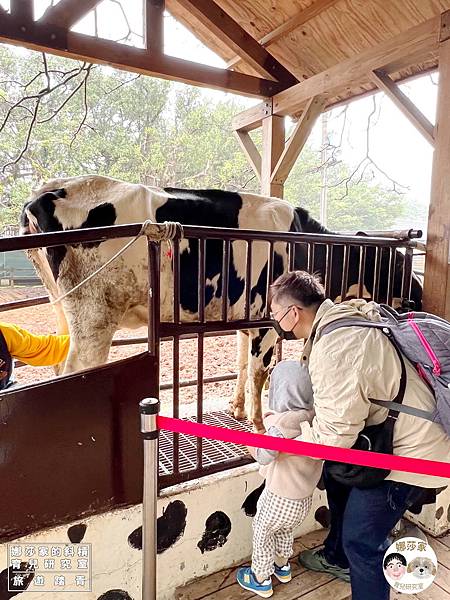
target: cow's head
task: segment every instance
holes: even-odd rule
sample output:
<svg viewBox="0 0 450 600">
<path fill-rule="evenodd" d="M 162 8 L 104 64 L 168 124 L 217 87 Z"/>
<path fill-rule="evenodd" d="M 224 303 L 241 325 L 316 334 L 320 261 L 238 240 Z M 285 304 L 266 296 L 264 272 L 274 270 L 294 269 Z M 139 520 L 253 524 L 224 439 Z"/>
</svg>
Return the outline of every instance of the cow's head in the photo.
<svg viewBox="0 0 450 600">
<path fill-rule="evenodd" d="M 66 196 L 65 189 L 56 189 L 42 194 L 38 194 L 24 205 L 20 217 L 20 234 L 25 235 L 53 231 L 62 231 L 62 226 L 54 216 L 55 202 Z M 57 283 L 56 255 L 61 253 L 63 247 L 58 248 L 36 248 L 25 251 L 42 281 L 49 295 L 50 300 L 55 300 L 59 295 Z M 68 324 L 62 307 L 59 303 L 54 306 L 57 323 L 57 334 L 68 334 Z M 62 374 L 64 364 L 54 366 L 54 370 L 57 375 Z"/>
<path fill-rule="evenodd" d="M 393 292 L 393 306 L 400 312 L 406 311 L 412 309 L 418 311 L 422 311 L 422 297 L 423 291 L 422 284 L 419 278 L 413 272 L 411 283 L 410 303 L 406 302 L 402 299 L 402 279 L 405 261 L 405 257 L 403 252 L 396 250 L 395 255 L 394 283 Z M 380 291 L 381 301 L 386 301 L 387 297 L 387 290 L 388 276 L 390 264 L 390 251 L 384 248 L 381 252 L 381 267 L 380 271 L 381 275 L 380 279 L 381 287 Z M 375 257 L 376 253 L 375 248 L 367 248 L 366 255 L 366 269 L 368 264 L 370 271 L 373 272 L 375 268 Z M 367 233 L 360 231 L 355 235 L 368 237 Z"/>
</svg>

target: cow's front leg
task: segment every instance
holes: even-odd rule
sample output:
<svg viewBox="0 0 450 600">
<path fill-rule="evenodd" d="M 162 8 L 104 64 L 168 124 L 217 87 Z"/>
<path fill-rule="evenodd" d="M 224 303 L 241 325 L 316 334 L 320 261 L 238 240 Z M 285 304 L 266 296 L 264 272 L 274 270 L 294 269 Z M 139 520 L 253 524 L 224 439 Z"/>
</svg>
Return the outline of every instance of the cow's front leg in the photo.
<svg viewBox="0 0 450 600">
<path fill-rule="evenodd" d="M 237 362 L 238 376 L 235 388 L 234 397 L 230 405 L 230 410 L 236 419 L 244 419 L 246 415 L 245 410 L 245 389 L 247 380 L 248 372 L 249 344 L 249 335 L 247 331 L 237 331 Z"/>
<path fill-rule="evenodd" d="M 123 311 L 102 311 L 100 306 L 93 307 L 89 310 L 83 310 L 79 303 L 76 311 L 67 310 L 71 338 L 69 351 L 64 370 L 64 374 L 97 366 L 107 362 L 113 336 L 118 326 Z"/>
<path fill-rule="evenodd" d="M 256 430 L 261 433 L 265 432 L 262 419 L 262 402 L 261 400 L 262 390 L 268 374 L 277 338 L 276 332 L 271 327 L 270 329 L 250 330 L 250 358 L 248 368 L 248 374 L 249 386 L 248 384 L 251 420 Z"/>
</svg>

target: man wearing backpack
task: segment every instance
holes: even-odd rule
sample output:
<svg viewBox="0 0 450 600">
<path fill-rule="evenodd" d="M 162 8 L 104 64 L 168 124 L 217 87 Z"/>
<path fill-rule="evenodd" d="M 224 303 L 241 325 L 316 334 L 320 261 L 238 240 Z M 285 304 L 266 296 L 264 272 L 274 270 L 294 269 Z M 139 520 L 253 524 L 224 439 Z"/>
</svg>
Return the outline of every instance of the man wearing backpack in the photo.
<svg viewBox="0 0 450 600">
<path fill-rule="evenodd" d="M 381 322 L 378 305 L 360 300 L 354 300 L 336 305 L 325 297 L 324 289 L 316 276 L 300 271 L 283 274 L 271 287 L 271 307 L 274 327 L 283 339 L 306 339 L 301 360 L 308 365 L 313 386 L 315 416 L 311 424 L 303 423 L 301 441 L 348 448 L 354 446 L 360 432 L 366 427 L 387 422 L 388 410 L 369 399 L 398 401 L 400 382 L 404 381 L 404 404 L 431 414 L 436 406 L 435 395 L 408 360 L 403 360 L 388 337 L 380 329 L 357 326 L 337 327 L 321 337 L 319 330 L 340 319 Z M 325 572 L 351 582 L 352 600 L 388 600 L 390 588 L 384 576 L 382 563 L 390 531 L 410 506 L 421 499 L 425 489 L 449 485 L 449 481 L 443 478 L 393 471 L 372 487 L 362 488 L 338 482 L 331 473 L 334 463 L 324 463 L 324 477 L 331 517 L 330 530 L 322 549 L 302 552 L 299 558 L 301 564 L 312 570 Z M 392 452 L 396 455 L 440 461 L 450 458 L 450 439 L 440 424 L 401 412 L 395 422 L 392 438 Z"/>
</svg>

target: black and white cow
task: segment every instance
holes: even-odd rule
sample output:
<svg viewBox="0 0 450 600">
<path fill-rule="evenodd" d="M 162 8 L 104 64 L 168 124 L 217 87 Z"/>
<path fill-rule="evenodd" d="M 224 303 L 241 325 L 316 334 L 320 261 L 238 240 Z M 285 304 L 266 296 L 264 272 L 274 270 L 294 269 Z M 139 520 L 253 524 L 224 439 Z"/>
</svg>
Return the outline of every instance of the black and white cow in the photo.
<svg viewBox="0 0 450 600">
<path fill-rule="evenodd" d="M 329 233 L 302 208 L 296 209 L 284 200 L 247 193 L 235 193 L 216 190 L 184 190 L 169 188 L 162 190 L 94 175 L 52 180 L 33 193 L 32 198 L 24 207 L 21 219 L 21 233 L 52 232 L 73 229 L 142 222 L 149 219 L 155 222 L 173 221 L 188 225 L 287 232 Z M 148 289 L 146 240 L 141 238 L 111 265 L 56 306 L 59 332 L 70 331 L 71 347 L 64 369 L 66 373 L 95 366 L 106 362 L 114 332 L 121 327 L 134 328 L 147 324 L 147 299 Z M 29 255 L 52 300 L 68 291 L 102 265 L 124 245 L 124 239 L 28 251 Z M 261 392 L 270 364 L 276 339 L 274 329 L 238 332 L 238 378 L 232 406 L 235 417 L 244 417 L 245 392 L 247 384 L 251 403 L 251 418 L 257 428 L 261 428 Z M 198 241 L 184 238 L 180 245 L 180 297 L 181 321 L 195 321 L 198 317 Z M 207 240 L 206 245 L 206 261 L 205 320 L 221 319 L 223 243 L 218 240 Z M 245 304 L 246 244 L 240 240 L 231 243 L 228 300 L 228 318 L 232 320 L 244 318 Z M 268 245 L 264 242 L 254 242 L 251 275 L 251 317 L 261 316 L 265 308 L 268 260 Z M 169 252 L 162 252 L 161 273 L 161 321 L 173 320 L 173 280 L 172 259 Z M 333 299 L 341 294 L 342 270 L 342 248 L 335 248 L 330 293 Z M 287 245 L 279 242 L 274 245 L 274 278 L 288 268 Z M 350 295 L 356 296 L 355 287 L 358 281 L 359 250 L 352 249 L 349 264 L 348 287 Z M 373 254 L 368 250 L 365 271 L 365 294 L 370 297 L 373 284 Z M 326 259 L 324 247 L 316 246 L 314 270 L 324 274 Z M 298 244 L 296 253 L 295 268 L 307 268 L 307 253 L 304 245 Z M 397 252 L 397 275 L 401 272 L 403 257 Z M 399 295 L 400 276 L 396 277 L 394 294 Z M 415 300 L 420 302 L 421 290 L 414 289 Z M 383 263 L 382 268 L 385 272 L 388 265 Z"/>
</svg>

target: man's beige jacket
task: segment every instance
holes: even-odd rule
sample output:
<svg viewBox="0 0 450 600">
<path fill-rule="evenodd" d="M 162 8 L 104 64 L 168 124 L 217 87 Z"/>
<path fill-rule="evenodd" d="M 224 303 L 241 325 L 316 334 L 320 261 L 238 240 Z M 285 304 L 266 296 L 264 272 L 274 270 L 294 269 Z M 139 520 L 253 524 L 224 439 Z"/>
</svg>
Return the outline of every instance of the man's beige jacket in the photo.
<svg viewBox="0 0 450 600">
<path fill-rule="evenodd" d="M 401 373 L 400 361 L 392 344 L 380 330 L 369 328 L 347 327 L 326 334 L 314 341 L 315 332 L 325 325 L 337 319 L 362 317 L 372 320 L 381 320 L 375 303 L 359 300 L 353 300 L 336 305 L 330 300 L 325 300 L 320 306 L 316 316 L 310 338 L 306 341 L 301 360 L 308 364 L 313 387 L 315 416 L 311 424 L 305 422 L 301 424 L 301 440 L 339 447 L 350 448 L 355 442 L 360 431 L 367 425 L 377 424 L 385 420 L 388 410 L 370 402 L 369 398 L 381 400 L 393 400 L 398 392 Z M 415 458 L 443 461 L 450 461 L 450 439 L 440 425 L 415 416 L 400 413 L 394 429 L 394 454 Z M 432 410 L 435 405 L 434 396 L 420 377 L 411 363 L 405 359 L 407 375 L 407 385 L 403 403 L 428 411 Z M 450 480 L 439 477 L 392 471 L 387 479 L 432 488 L 450 484 Z"/>
</svg>

